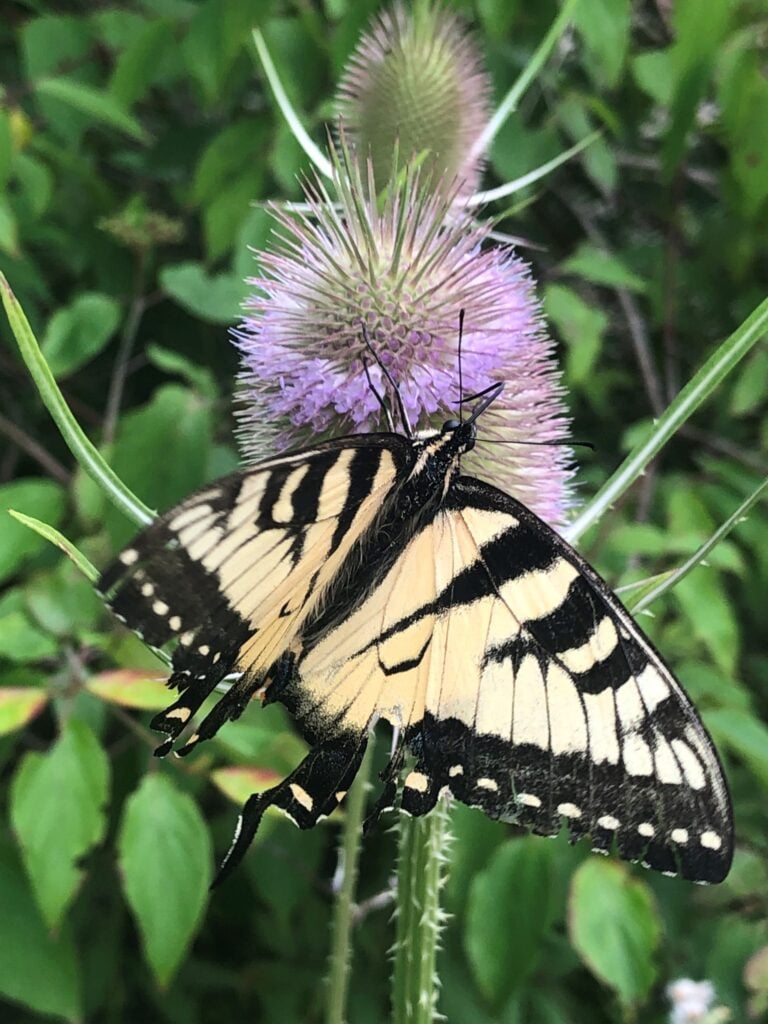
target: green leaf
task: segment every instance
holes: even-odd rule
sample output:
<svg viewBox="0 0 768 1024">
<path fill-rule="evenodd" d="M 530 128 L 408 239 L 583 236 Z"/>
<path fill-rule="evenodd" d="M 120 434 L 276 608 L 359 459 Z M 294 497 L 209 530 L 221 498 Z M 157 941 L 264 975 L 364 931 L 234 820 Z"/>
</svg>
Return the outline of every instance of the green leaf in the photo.
<svg viewBox="0 0 768 1024">
<path fill-rule="evenodd" d="M 65 501 L 63 489 L 58 485 L 46 480 L 27 478 L 0 487 L 0 583 L 11 576 L 27 559 L 47 547 L 46 541 L 7 514 L 10 508 L 44 519 L 47 523 L 57 524 L 63 515 Z"/>
<path fill-rule="evenodd" d="M 642 880 L 634 878 L 625 865 L 593 857 L 583 862 L 573 876 L 569 898 L 568 915 L 569 936 L 574 947 L 588 967 L 598 978 L 615 991 L 624 1007 L 629 1008 L 639 1005 L 646 999 L 659 972 L 653 959 L 661 937 L 661 926 L 652 893 Z"/>
<path fill-rule="evenodd" d="M 42 920 L 18 861 L 16 853 L 7 839 L 3 836 L 0 840 L 0 892 L 2 896 L 2 912 L 0 916 L 0 992 L 5 998 L 29 1008 L 32 1012 L 73 1022 L 83 1021 L 82 1014 L 78 955 L 68 926 L 53 936 Z M 4 1020 L 20 1019 L 5 1009 Z"/>
<path fill-rule="evenodd" d="M 262 792 L 282 781 L 284 775 L 271 769 L 265 768 L 230 767 L 217 770 L 211 773 L 211 780 L 221 791 L 228 798 L 241 807 L 252 794 Z M 279 809 L 269 807 L 267 813 Z"/>
<path fill-rule="evenodd" d="M 574 21 L 585 43 L 587 54 L 584 66 L 599 84 L 612 88 L 618 83 L 623 68 L 629 40 L 630 18 L 630 0 L 579 0 L 574 13 Z"/>
<path fill-rule="evenodd" d="M 123 416 L 112 452 L 111 464 L 117 475 L 133 489 L 144 494 L 161 508 L 168 508 L 203 483 L 210 443 L 212 424 L 211 405 L 194 391 L 176 384 L 166 384 L 157 389 L 149 403 Z M 135 533 L 135 528 L 117 509 L 110 507 L 105 511 L 104 522 L 113 544 L 120 547 Z"/>
<path fill-rule="evenodd" d="M 12 256 L 18 256 L 18 231 L 16 219 L 7 200 L 0 194 L 0 249 Z"/>
<path fill-rule="evenodd" d="M 709 651 L 717 665 L 727 674 L 734 674 L 739 646 L 739 625 L 734 608 L 726 592 L 721 575 L 712 569 L 702 566 L 679 581 L 672 592 L 674 598 L 686 614 L 694 634 Z"/>
<path fill-rule="evenodd" d="M 478 810 L 457 802 L 452 806 L 451 819 L 451 830 L 453 837 L 451 852 L 451 864 L 446 886 L 447 900 L 453 911 L 459 912 L 466 904 L 472 882 L 481 870 L 486 866 L 492 855 L 506 839 L 504 825 L 490 819 Z"/>
<path fill-rule="evenodd" d="M 560 285 L 549 285 L 545 291 L 544 300 L 546 313 L 568 345 L 567 360 L 567 373 L 570 384 L 576 385 L 586 380 L 591 372 L 600 353 L 608 323 L 606 314 L 588 304 L 575 291 Z"/>
<path fill-rule="evenodd" d="M 746 362 L 734 385 L 730 400 L 730 414 L 737 417 L 745 416 L 762 407 L 765 397 L 765 383 L 768 378 L 768 351 L 758 348 Z"/>
<path fill-rule="evenodd" d="M 58 648 L 55 641 L 36 627 L 22 611 L 16 611 L 9 614 L 0 616 L 0 657 L 18 663 L 33 662 L 40 659 L 55 657 Z"/>
<path fill-rule="evenodd" d="M 674 95 L 675 77 L 674 63 L 670 47 L 662 50 L 649 51 L 636 56 L 632 62 L 632 69 L 637 85 L 660 106 L 667 107 L 671 104 Z"/>
<path fill-rule="evenodd" d="M 114 128 L 141 142 L 148 142 L 148 137 L 141 125 L 113 96 L 101 89 L 94 88 L 69 78 L 61 77 L 41 79 L 35 83 L 36 91 L 41 95 L 60 100 L 94 120 Z"/>
<path fill-rule="evenodd" d="M 47 753 L 29 752 L 23 759 L 12 782 L 10 815 L 13 827 L 21 845 L 23 860 L 39 905 L 50 928 L 58 927 L 82 879 L 81 858 L 102 839 L 106 828 L 105 808 L 109 786 L 109 762 L 97 739 L 85 723 L 72 718 L 63 728 L 60 737 Z"/>
<path fill-rule="evenodd" d="M 93 33 L 86 19 L 74 16 L 46 15 L 28 20 L 21 30 L 21 46 L 27 83 L 34 83 L 46 76 L 55 75 L 66 69 L 74 68 L 73 77 L 87 79 L 93 75 L 96 69 L 91 57 L 94 46 Z M 39 92 L 37 99 L 40 112 L 45 120 L 54 139 L 65 140 L 68 146 L 76 144 L 89 119 L 70 104 L 54 98 L 47 98 Z"/>
<path fill-rule="evenodd" d="M 39 536 L 60 548 L 87 579 L 94 583 L 98 578 L 100 574 L 78 549 L 58 531 L 46 523 L 21 513 L 14 509 L 9 509 L 9 514 L 13 519 Z"/>
<path fill-rule="evenodd" d="M 552 856 L 549 846 L 532 835 L 510 841 L 497 850 L 484 870 L 477 875 L 471 886 L 466 916 L 465 949 L 478 986 L 488 1000 L 496 1007 L 501 1006 L 513 992 L 524 984 L 533 972 L 543 954 L 546 938 L 552 926 L 550 895 L 553 883 Z"/>
<path fill-rule="evenodd" d="M 561 272 L 574 274 L 597 284 L 615 288 L 625 288 L 642 294 L 646 289 L 646 285 L 642 278 L 632 272 L 617 256 L 583 242 L 574 253 L 560 265 Z"/>
<path fill-rule="evenodd" d="M 125 707 L 152 710 L 159 710 L 168 706 L 170 698 L 166 683 L 167 676 L 149 675 L 146 671 L 131 669 L 120 669 L 100 673 L 90 678 L 85 685 L 88 691 L 101 699 Z"/>
<path fill-rule="evenodd" d="M 5 735 L 22 728 L 41 711 L 48 701 L 48 691 L 40 687 L 0 687 L 0 735 Z"/>
<path fill-rule="evenodd" d="M 42 340 L 41 349 L 51 371 L 56 379 L 69 375 L 90 360 L 104 348 L 117 329 L 121 315 L 120 305 L 109 296 L 98 293 L 80 293 L 70 305 L 58 310 L 51 319 Z"/>
<path fill-rule="evenodd" d="M 733 708 L 720 708 L 704 713 L 705 722 L 716 742 L 730 748 L 733 753 L 745 762 L 764 787 L 768 788 L 768 728 L 753 714 Z"/>
<path fill-rule="evenodd" d="M 196 806 L 190 797 L 177 791 L 169 777 L 156 774 L 145 777 L 140 787 L 127 801 L 119 838 L 119 852 L 124 891 L 136 918 L 143 940 L 147 960 L 160 985 L 166 986 L 177 969 L 201 921 L 211 879 L 211 846 L 209 834 Z"/>
<path fill-rule="evenodd" d="M 194 315 L 212 323 L 233 324 L 241 315 L 241 305 L 248 293 L 249 287 L 239 278 L 229 274 L 209 275 L 201 264 L 193 262 L 185 263 L 164 267 L 159 274 L 161 286 L 177 303 Z"/>
<path fill-rule="evenodd" d="M 250 209 L 240 228 L 236 242 L 232 269 L 235 276 L 241 279 L 255 276 L 257 272 L 257 253 L 266 248 L 276 224 L 274 217 L 270 210 L 259 206 Z"/>
<path fill-rule="evenodd" d="M 13 150 L 13 145 L 10 120 L 8 113 L 4 108 L 0 107 L 0 191 L 4 190 L 6 183 L 8 180 L 11 170 Z"/>
<path fill-rule="evenodd" d="M 16 153 L 14 160 L 14 175 L 19 186 L 18 208 L 21 218 L 27 217 L 32 220 L 38 220 L 47 209 L 51 200 L 53 192 L 53 177 L 49 169 L 44 163 L 25 153 Z"/>
<path fill-rule="evenodd" d="M 127 110 L 135 103 L 144 97 L 162 68 L 164 55 L 174 44 L 170 23 L 162 20 L 148 21 L 121 53 L 115 65 L 109 84 L 109 92 L 121 106 Z"/>
<path fill-rule="evenodd" d="M 768 85 L 763 68 L 763 55 L 758 48 L 740 49 L 734 46 L 724 62 L 725 70 L 719 93 L 722 106 L 722 120 L 729 146 L 729 154 L 732 172 L 742 192 L 744 212 L 750 217 L 756 216 L 768 196 L 768 166 L 766 155 L 768 148 Z"/>
<path fill-rule="evenodd" d="M 154 365 L 165 372 L 171 374 L 177 374 L 198 391 L 203 396 L 212 400 L 216 398 L 218 393 L 214 376 L 210 370 L 196 363 L 181 353 L 155 345 L 149 345 L 146 351 L 147 358 Z"/>
</svg>

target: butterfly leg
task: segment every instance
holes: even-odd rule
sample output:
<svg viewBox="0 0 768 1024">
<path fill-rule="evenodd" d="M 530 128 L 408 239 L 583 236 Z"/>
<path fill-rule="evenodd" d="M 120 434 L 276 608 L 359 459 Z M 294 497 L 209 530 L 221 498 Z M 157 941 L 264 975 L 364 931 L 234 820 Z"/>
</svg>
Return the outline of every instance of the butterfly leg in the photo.
<svg viewBox="0 0 768 1024">
<path fill-rule="evenodd" d="M 364 834 L 368 834 L 371 829 L 376 825 L 381 814 L 386 811 L 392 809 L 395 805 L 398 784 L 405 761 L 405 745 L 398 742 L 388 763 L 384 770 L 380 772 L 379 777 L 384 784 L 379 797 L 364 822 L 363 827 Z"/>
<path fill-rule="evenodd" d="M 346 734 L 322 743 L 311 750 L 297 768 L 279 784 L 260 794 L 254 794 L 246 801 L 239 819 L 232 844 L 214 880 L 213 886 L 220 884 L 241 861 L 257 831 L 265 811 L 271 806 L 281 810 L 301 829 L 310 829 L 322 818 L 330 814 L 341 802 L 358 771 L 367 746 L 367 735 Z"/>
</svg>

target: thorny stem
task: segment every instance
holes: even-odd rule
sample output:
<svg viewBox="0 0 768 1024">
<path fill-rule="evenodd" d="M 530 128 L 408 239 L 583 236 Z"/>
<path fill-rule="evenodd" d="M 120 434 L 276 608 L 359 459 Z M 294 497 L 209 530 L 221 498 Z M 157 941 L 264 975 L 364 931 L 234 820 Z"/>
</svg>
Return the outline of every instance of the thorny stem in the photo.
<svg viewBox="0 0 768 1024">
<path fill-rule="evenodd" d="M 371 733 L 367 749 L 356 777 L 345 800 L 344 807 L 345 814 L 339 851 L 341 875 L 341 884 L 336 895 L 331 930 L 331 948 L 327 981 L 325 1013 L 325 1024 L 345 1024 L 347 996 L 351 966 L 350 959 L 352 931 L 355 917 L 354 897 L 356 889 L 362 837 L 362 825 L 371 768 L 374 737 Z"/>
<path fill-rule="evenodd" d="M 435 967 L 444 914 L 440 905 L 440 895 L 447 875 L 450 813 L 448 801 L 441 799 L 435 809 L 425 817 L 411 818 L 401 813 L 400 826 L 393 987 L 393 1024 L 431 1024 L 435 1020 L 439 981 Z"/>
</svg>

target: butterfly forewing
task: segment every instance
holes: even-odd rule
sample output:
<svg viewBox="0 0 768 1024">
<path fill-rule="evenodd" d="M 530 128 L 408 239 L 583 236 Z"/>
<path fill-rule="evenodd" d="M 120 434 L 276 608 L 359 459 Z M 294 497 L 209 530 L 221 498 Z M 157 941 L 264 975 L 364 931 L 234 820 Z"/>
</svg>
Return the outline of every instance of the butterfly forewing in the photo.
<svg viewBox="0 0 768 1024">
<path fill-rule="evenodd" d="M 407 462 L 410 446 L 398 435 L 365 435 L 346 438 L 260 465 L 212 484 L 160 517 L 125 550 L 98 583 L 116 614 L 155 648 L 177 639 L 169 685 L 181 691 L 180 699 L 155 719 L 152 726 L 171 735 L 158 751 L 163 754 L 219 682 L 232 671 L 241 677 L 183 748 L 213 734 L 223 721 L 240 713 L 254 692 L 270 684 L 270 670 L 290 647 L 307 615 L 320 603 L 354 547 L 393 492 Z"/>
</svg>

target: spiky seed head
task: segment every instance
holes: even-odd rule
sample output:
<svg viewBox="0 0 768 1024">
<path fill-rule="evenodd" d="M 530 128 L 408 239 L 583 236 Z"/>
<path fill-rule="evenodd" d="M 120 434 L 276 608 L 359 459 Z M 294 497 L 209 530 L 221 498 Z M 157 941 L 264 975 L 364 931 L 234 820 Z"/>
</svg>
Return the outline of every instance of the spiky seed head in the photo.
<svg viewBox="0 0 768 1024">
<path fill-rule="evenodd" d="M 393 153 L 404 167 L 415 158 L 422 160 L 424 185 L 438 188 L 445 182 L 459 181 L 461 195 L 470 194 L 477 186 L 482 169 L 481 159 L 468 156 L 489 117 L 490 82 L 473 40 L 458 17 L 437 3 L 420 3 L 408 11 L 401 2 L 379 15 L 372 29 L 363 36 L 348 63 L 337 92 L 337 110 L 344 129 L 362 165 L 370 158 L 377 188 L 381 188 L 393 172 Z"/>
</svg>

